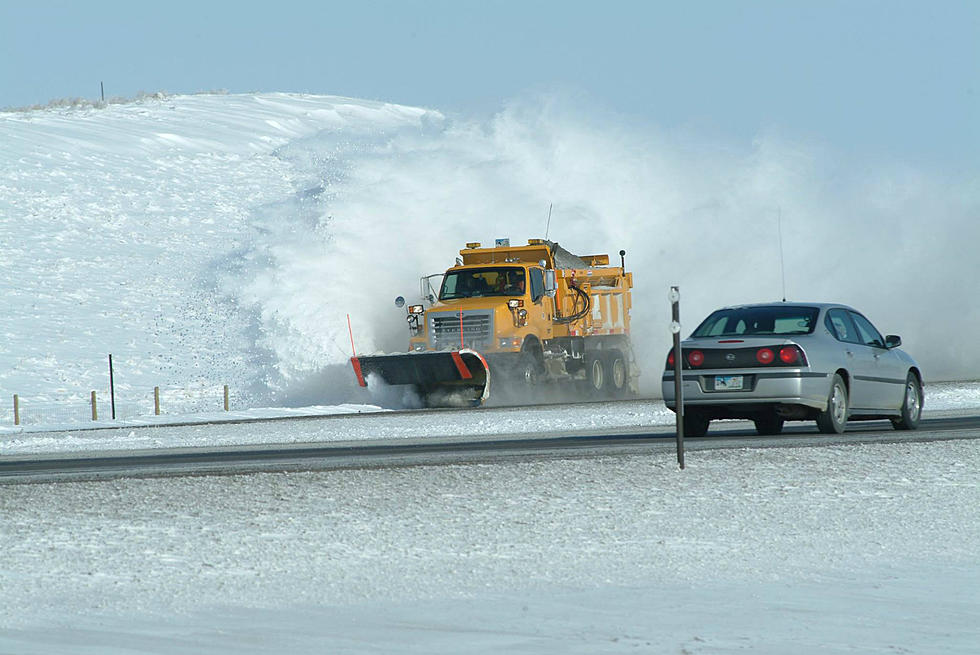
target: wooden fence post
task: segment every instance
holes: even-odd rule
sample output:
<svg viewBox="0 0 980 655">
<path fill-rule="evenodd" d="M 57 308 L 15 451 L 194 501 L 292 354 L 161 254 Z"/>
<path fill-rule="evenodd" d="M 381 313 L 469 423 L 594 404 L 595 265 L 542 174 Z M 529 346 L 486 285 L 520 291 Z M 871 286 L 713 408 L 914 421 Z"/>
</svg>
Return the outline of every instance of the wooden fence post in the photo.
<svg viewBox="0 0 980 655">
<path fill-rule="evenodd" d="M 96 391 L 92 390 L 91 393 L 91 405 L 92 421 L 98 421 L 97 404 Z"/>
<path fill-rule="evenodd" d="M 224 411 L 229 411 L 229 389 L 228 385 L 224 385 L 223 391 L 224 393 Z"/>
<path fill-rule="evenodd" d="M 159 386 L 154 386 L 154 407 L 155 415 L 160 415 L 160 401 Z"/>
<path fill-rule="evenodd" d="M 13 397 L 14 419 L 14 424 L 15 426 L 20 424 L 19 407 L 19 398 L 18 394 L 14 394 Z"/>
</svg>

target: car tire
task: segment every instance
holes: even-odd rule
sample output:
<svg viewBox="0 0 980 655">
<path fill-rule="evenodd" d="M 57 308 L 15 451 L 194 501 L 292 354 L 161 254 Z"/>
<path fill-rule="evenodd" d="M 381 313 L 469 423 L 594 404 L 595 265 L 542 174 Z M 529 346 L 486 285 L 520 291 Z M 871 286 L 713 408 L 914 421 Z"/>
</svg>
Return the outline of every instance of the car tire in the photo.
<svg viewBox="0 0 980 655">
<path fill-rule="evenodd" d="M 623 397 L 629 392 L 629 386 L 628 367 L 625 359 L 622 353 L 618 350 L 613 350 L 606 353 L 604 359 L 605 368 L 608 379 L 607 382 L 608 391 L 614 397 Z"/>
<path fill-rule="evenodd" d="M 710 419 L 699 412 L 689 410 L 684 413 L 683 420 L 683 426 L 684 436 L 694 438 L 705 436 L 710 426 Z"/>
<path fill-rule="evenodd" d="M 819 414 L 816 419 L 817 426 L 820 432 L 828 434 L 840 434 L 845 431 L 849 409 L 849 405 L 847 388 L 840 374 L 834 373 L 828 400 L 827 409 Z"/>
<path fill-rule="evenodd" d="M 607 393 L 608 379 L 606 359 L 598 353 L 586 354 L 586 388 L 589 395 L 593 398 L 603 398 Z"/>
<path fill-rule="evenodd" d="M 759 435 L 766 436 L 777 435 L 781 433 L 786 420 L 774 413 L 761 416 L 753 420 L 756 430 Z"/>
<path fill-rule="evenodd" d="M 921 418 L 923 394 L 921 384 L 917 376 L 913 373 L 909 372 L 907 378 L 905 389 L 905 396 L 901 410 L 901 417 L 891 419 L 893 426 L 896 430 L 915 430 L 918 426 Z"/>
</svg>

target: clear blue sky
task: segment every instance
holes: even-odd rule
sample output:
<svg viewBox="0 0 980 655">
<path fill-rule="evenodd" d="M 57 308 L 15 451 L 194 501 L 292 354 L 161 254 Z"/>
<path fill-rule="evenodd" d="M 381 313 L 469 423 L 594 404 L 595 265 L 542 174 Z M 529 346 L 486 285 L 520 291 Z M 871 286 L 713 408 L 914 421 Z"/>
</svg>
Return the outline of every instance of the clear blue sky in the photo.
<svg viewBox="0 0 980 655">
<path fill-rule="evenodd" d="M 971 171 L 980 165 L 980 0 L 903 2 L 899 0 L 589 2 L 453 1 L 245 2 L 0 0 L 0 107 L 19 107 L 75 96 L 97 99 L 102 81 L 108 96 L 133 96 L 139 91 L 195 92 L 208 90 L 309 92 L 385 100 L 469 115 L 490 114 L 511 98 L 556 89 L 617 113 L 669 129 L 679 127 L 742 141 L 768 129 L 841 148 Z"/>
</svg>

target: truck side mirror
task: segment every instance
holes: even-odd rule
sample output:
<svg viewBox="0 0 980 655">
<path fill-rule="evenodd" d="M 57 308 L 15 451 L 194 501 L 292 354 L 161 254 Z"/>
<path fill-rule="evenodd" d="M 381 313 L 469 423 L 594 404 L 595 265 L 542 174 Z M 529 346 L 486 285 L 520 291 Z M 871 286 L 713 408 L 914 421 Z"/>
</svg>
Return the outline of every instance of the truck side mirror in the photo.
<svg viewBox="0 0 980 655">
<path fill-rule="evenodd" d="M 544 273 L 544 277 L 545 291 L 546 295 L 552 298 L 556 297 L 557 289 L 555 270 L 546 269 Z"/>
</svg>

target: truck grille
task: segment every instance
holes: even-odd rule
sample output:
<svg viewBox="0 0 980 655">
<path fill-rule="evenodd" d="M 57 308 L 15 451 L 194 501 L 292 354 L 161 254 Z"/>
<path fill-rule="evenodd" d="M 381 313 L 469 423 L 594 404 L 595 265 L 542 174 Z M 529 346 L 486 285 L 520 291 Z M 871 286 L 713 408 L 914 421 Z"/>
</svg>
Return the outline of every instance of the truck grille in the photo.
<svg viewBox="0 0 980 655">
<path fill-rule="evenodd" d="M 485 349 L 490 347 L 493 333 L 492 312 L 486 311 L 464 311 L 462 317 L 463 341 L 465 347 L 477 349 Z M 431 321 L 431 343 L 435 349 L 456 349 L 460 347 L 460 314 L 453 312 L 430 313 Z"/>
</svg>

